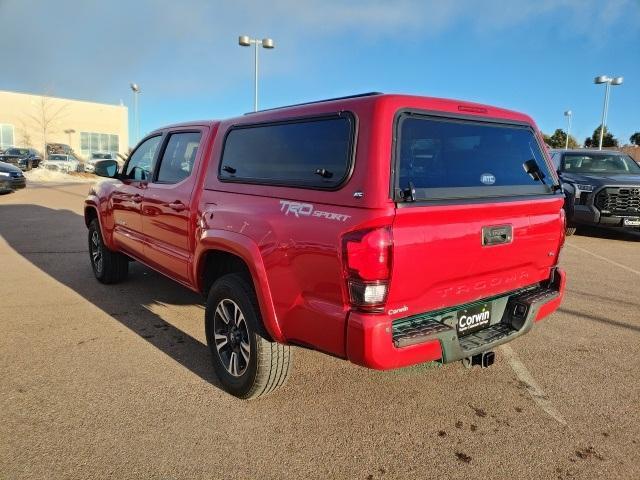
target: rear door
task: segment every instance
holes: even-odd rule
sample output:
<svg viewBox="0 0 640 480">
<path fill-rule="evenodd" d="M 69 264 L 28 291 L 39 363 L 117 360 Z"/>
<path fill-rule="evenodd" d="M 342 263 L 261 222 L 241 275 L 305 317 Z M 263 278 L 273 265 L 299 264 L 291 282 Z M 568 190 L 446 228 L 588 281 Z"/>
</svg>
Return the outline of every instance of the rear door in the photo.
<svg viewBox="0 0 640 480">
<path fill-rule="evenodd" d="M 114 241 L 121 249 L 140 259 L 144 259 L 144 246 L 142 231 L 141 207 L 147 184 L 151 178 L 162 137 L 161 135 L 154 135 L 144 140 L 132 153 L 126 165 L 119 185 L 113 190 L 110 200 L 114 221 L 114 231 L 113 235 Z"/>
<path fill-rule="evenodd" d="M 142 206 L 142 227 L 145 238 L 145 258 L 156 268 L 189 283 L 190 240 L 191 226 L 191 197 L 196 179 L 196 173 L 201 155 L 200 143 L 207 130 L 202 128 L 194 130 L 179 130 L 168 133 L 153 181 L 147 184 Z"/>
<path fill-rule="evenodd" d="M 395 156 L 395 178 L 394 193 L 398 206 L 393 225 L 394 254 L 392 279 L 388 302 L 389 309 L 407 309 L 415 313 L 459 305 L 534 284 L 549 277 L 550 268 L 555 265 L 562 238 L 563 219 L 560 212 L 563 202 L 562 194 L 555 191 L 555 178 L 550 173 L 534 131 L 529 125 L 476 121 L 407 114 L 399 118 Z M 534 160 L 545 178 L 536 178 L 525 171 L 525 163 Z"/>
</svg>

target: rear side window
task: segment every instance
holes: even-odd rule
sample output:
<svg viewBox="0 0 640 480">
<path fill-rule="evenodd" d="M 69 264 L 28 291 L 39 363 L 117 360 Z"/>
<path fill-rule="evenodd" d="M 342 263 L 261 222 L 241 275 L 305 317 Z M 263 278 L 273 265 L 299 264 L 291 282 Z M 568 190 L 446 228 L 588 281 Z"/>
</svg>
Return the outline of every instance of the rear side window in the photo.
<svg viewBox="0 0 640 480">
<path fill-rule="evenodd" d="M 157 182 L 162 183 L 177 183 L 189 177 L 192 171 L 195 161 L 197 152 L 200 142 L 201 136 L 201 132 L 186 132 L 182 133 L 174 133 L 170 135 L 168 142 L 163 154 L 158 173 Z"/>
<path fill-rule="evenodd" d="M 544 182 L 549 186 L 554 183 L 533 131 L 525 126 L 447 119 L 414 115 L 401 116 L 398 126 L 399 139 L 397 151 L 397 193 L 414 186 L 417 199 L 473 197 L 548 193 L 552 190 L 525 172 L 524 163 L 534 159 L 545 177 Z"/>
<path fill-rule="evenodd" d="M 252 125 L 232 128 L 226 136 L 219 173 L 219 178 L 224 181 L 238 181 L 252 183 L 319 188 L 336 188 L 345 180 L 350 171 L 353 155 L 354 133 L 354 118 L 347 114 L 333 116 L 277 123 Z"/>
</svg>

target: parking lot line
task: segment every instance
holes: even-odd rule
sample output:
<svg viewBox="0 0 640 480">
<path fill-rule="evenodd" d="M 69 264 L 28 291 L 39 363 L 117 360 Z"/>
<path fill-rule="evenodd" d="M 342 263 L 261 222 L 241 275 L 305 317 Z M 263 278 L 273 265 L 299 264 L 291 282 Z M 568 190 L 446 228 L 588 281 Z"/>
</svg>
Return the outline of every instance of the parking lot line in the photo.
<svg viewBox="0 0 640 480">
<path fill-rule="evenodd" d="M 519 380 L 525 384 L 528 392 L 541 409 L 558 422 L 563 425 L 568 425 L 560 413 L 553 405 L 532 375 L 524 365 L 517 355 L 510 346 L 505 344 L 500 347 L 502 350 L 509 364 L 514 371 Z"/>
<path fill-rule="evenodd" d="M 618 267 L 635 274 L 640 276 L 640 271 L 636 270 L 632 268 L 592 252 L 588 250 L 569 243 L 566 244 L 566 245 L 588 254 L 594 257 L 607 262 Z"/>
</svg>

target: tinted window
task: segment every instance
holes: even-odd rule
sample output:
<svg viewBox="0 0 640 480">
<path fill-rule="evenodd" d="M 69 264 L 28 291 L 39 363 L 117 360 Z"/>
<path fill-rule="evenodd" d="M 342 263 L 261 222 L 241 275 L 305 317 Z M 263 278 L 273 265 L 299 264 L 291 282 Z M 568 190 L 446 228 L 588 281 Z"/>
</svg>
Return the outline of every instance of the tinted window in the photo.
<svg viewBox="0 0 640 480">
<path fill-rule="evenodd" d="M 354 122 L 351 116 L 334 117 L 265 125 L 257 125 L 232 129 L 226 138 L 220 170 L 220 177 L 227 180 L 244 179 L 254 182 L 327 188 L 335 187 L 343 181 L 348 173 L 352 157 Z"/>
<path fill-rule="evenodd" d="M 197 152 L 201 137 L 201 132 L 188 132 L 184 133 L 176 133 L 171 135 L 163 155 L 159 169 L 157 181 L 167 183 L 176 183 L 186 178 L 191 174 L 195 161 Z"/>
<path fill-rule="evenodd" d="M 29 151 L 28 149 L 12 148 L 10 149 L 8 149 L 6 153 L 10 155 L 28 155 Z"/>
<path fill-rule="evenodd" d="M 131 179 L 141 181 L 149 180 L 153 171 L 155 159 L 155 155 L 161 140 L 161 136 L 155 136 L 144 141 L 135 151 L 130 158 L 126 168 L 125 177 Z"/>
<path fill-rule="evenodd" d="M 416 189 L 425 189 L 419 197 L 442 196 L 477 196 L 507 194 L 543 193 L 550 191 L 524 171 L 523 164 L 529 160 L 535 160 L 547 179 L 547 184 L 552 182 L 547 166 L 533 131 L 526 127 L 475 122 L 438 119 L 425 117 L 407 116 L 400 121 L 399 170 L 399 189 L 408 188 L 410 181 Z M 452 188 L 463 189 L 456 193 L 439 190 L 436 195 L 432 190 Z"/>
<path fill-rule="evenodd" d="M 636 162 L 628 156 L 624 155 L 610 154 L 573 153 L 564 155 L 562 163 L 562 171 L 569 173 L 588 174 L 640 174 L 640 167 Z"/>
</svg>

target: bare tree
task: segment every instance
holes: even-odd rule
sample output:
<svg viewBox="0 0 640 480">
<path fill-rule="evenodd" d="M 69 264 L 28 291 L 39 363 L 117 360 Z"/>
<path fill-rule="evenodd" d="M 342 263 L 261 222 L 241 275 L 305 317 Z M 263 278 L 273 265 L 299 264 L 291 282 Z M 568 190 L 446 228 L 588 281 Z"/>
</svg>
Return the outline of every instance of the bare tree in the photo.
<svg viewBox="0 0 640 480">
<path fill-rule="evenodd" d="M 20 136 L 19 145 L 26 147 L 31 147 L 32 145 L 31 135 L 30 134 L 26 124 L 22 119 L 21 122 L 21 126 L 20 126 L 18 131 Z"/>
<path fill-rule="evenodd" d="M 66 103 L 60 104 L 50 97 L 42 95 L 35 105 L 35 114 L 25 114 L 33 123 L 36 128 L 42 133 L 42 151 L 43 158 L 47 158 L 47 139 L 49 135 L 57 131 L 55 125 L 63 117 L 65 110 L 70 106 Z"/>
</svg>

